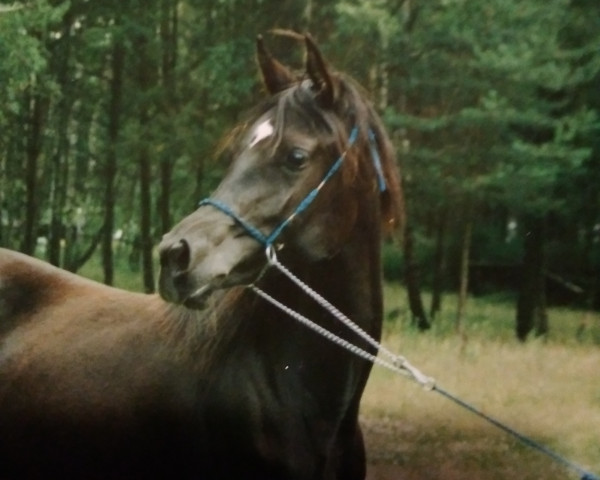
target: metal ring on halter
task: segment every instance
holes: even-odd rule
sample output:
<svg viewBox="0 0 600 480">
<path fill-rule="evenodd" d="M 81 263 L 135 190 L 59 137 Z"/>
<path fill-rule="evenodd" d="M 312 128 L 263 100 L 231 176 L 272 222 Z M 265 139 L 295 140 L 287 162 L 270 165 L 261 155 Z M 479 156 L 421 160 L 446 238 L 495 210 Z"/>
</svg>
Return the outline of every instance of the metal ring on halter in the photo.
<svg viewBox="0 0 600 480">
<path fill-rule="evenodd" d="M 269 244 L 266 246 L 265 253 L 266 257 L 268 261 L 269 265 L 275 265 L 273 264 L 277 263 L 276 248 L 273 244 Z"/>
</svg>

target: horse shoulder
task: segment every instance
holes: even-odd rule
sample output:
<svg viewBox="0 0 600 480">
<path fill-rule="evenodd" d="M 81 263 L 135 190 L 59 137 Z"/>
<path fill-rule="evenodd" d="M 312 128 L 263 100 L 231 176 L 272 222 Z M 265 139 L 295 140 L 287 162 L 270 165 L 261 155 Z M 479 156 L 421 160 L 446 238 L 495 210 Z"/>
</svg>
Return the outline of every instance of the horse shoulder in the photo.
<svg viewBox="0 0 600 480">
<path fill-rule="evenodd" d="M 169 387 L 177 387 L 179 381 L 175 373 L 179 367 L 182 375 L 193 368 L 188 366 L 186 353 L 177 351 L 178 329 L 187 326 L 174 309 L 157 296 L 130 292 L 111 287 L 83 278 L 22 254 L 0 248 L 0 379 L 14 378 L 13 391 L 18 393 L 20 388 L 30 388 L 28 382 L 39 382 L 34 392 L 44 392 L 43 398 L 30 398 L 32 404 L 61 409 L 68 405 L 73 416 L 78 408 L 84 413 L 89 405 L 115 412 L 134 401 L 135 396 L 145 395 L 149 398 L 143 401 L 153 402 L 152 391 L 157 390 L 162 396 Z M 0 387 L 0 400 L 11 392 Z M 85 391 L 88 400 L 79 397 Z M 110 384 L 110 395 L 104 392 Z"/>
</svg>

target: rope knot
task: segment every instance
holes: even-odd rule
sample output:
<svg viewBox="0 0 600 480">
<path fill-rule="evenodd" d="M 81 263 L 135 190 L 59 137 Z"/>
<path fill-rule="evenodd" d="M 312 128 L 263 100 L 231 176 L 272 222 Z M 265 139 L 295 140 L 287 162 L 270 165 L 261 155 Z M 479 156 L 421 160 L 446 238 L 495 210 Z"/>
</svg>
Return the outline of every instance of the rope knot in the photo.
<svg viewBox="0 0 600 480">
<path fill-rule="evenodd" d="M 436 385 L 435 379 L 424 374 L 418 369 L 409 363 L 405 357 L 400 355 L 396 355 L 392 361 L 393 365 L 399 369 L 406 372 L 418 383 L 427 391 L 435 390 Z"/>
</svg>

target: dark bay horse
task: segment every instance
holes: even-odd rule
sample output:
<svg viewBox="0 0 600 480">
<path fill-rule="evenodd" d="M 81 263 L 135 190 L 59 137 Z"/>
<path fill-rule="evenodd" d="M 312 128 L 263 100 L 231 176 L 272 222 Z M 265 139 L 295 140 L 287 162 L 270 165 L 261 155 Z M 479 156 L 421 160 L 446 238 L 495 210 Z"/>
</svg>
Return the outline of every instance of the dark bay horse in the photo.
<svg viewBox="0 0 600 480">
<path fill-rule="evenodd" d="M 355 82 L 330 69 L 311 38 L 306 36 L 306 69 L 298 76 L 273 58 L 258 39 L 258 61 L 269 96 L 240 128 L 232 148 L 232 161 L 227 175 L 211 198 L 165 236 L 159 248 L 161 257 L 160 296 L 131 293 L 104 286 L 11 251 L 0 250 L 0 479 L 54 478 L 233 479 L 357 480 L 365 478 L 365 453 L 358 421 L 359 403 L 371 366 L 298 324 L 244 286 L 252 282 L 293 309 L 351 341 L 359 341 L 277 270 L 266 269 L 265 246 L 276 251 L 280 261 L 377 339 L 380 335 L 382 312 L 380 249 L 381 234 L 402 222 L 402 207 L 399 180 L 391 144 L 373 108 Z"/>
</svg>

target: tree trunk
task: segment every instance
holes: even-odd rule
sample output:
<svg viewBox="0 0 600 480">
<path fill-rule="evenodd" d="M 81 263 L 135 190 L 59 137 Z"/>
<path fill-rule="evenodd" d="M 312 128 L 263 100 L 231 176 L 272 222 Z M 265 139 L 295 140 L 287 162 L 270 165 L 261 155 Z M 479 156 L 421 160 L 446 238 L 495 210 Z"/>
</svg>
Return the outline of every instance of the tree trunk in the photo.
<svg viewBox="0 0 600 480">
<path fill-rule="evenodd" d="M 153 247 L 152 230 L 151 191 L 151 173 L 150 154 L 147 146 L 142 145 L 138 156 L 140 185 L 140 226 L 141 242 L 142 270 L 144 290 L 148 293 L 152 293 L 155 289 L 153 267 Z M 148 117 L 141 117 L 140 122 L 143 129 L 146 124 Z"/>
<path fill-rule="evenodd" d="M 541 218 L 534 218 L 525 222 L 526 229 L 524 247 L 524 254 L 522 266 L 521 283 L 517 302 L 516 321 L 516 335 L 519 340 L 525 341 L 530 333 L 535 330 L 537 335 L 542 335 L 548 333 L 548 324 L 546 308 L 545 283 L 545 245 L 546 229 L 545 220 Z"/>
<path fill-rule="evenodd" d="M 65 239 L 67 226 L 64 221 L 63 215 L 65 210 L 66 202 L 66 195 L 68 176 L 68 169 L 65 146 L 66 136 L 67 135 L 66 126 L 61 124 L 66 120 L 59 120 L 58 141 L 60 145 L 54 153 L 52 159 L 52 168 L 51 195 L 49 200 L 49 204 L 51 212 L 51 218 L 48 230 L 47 257 L 48 262 L 56 266 L 62 266 L 61 256 L 63 239 Z M 59 117 L 67 114 L 65 113 L 59 113 Z"/>
<path fill-rule="evenodd" d="M 455 329 L 458 333 L 462 333 L 468 293 L 469 271 L 470 253 L 471 247 L 473 218 L 472 217 L 472 210 L 469 205 L 465 210 L 463 236 L 462 236 L 460 260 L 459 283 L 459 288 L 457 304 L 457 309 L 455 325 Z"/>
<path fill-rule="evenodd" d="M 9 246 L 9 236 L 7 230 L 5 227 L 4 214 L 8 219 L 11 214 L 6 196 L 9 189 L 8 180 L 8 168 L 10 152 L 3 150 L 0 154 L 0 246 Z"/>
<path fill-rule="evenodd" d="M 195 163 L 195 189 L 189 205 L 189 209 L 196 209 L 200 200 L 206 195 L 206 187 L 205 182 L 206 178 L 205 165 L 205 158 L 207 158 L 209 152 L 200 152 Z M 204 31 L 203 34 L 204 41 L 209 42 L 216 35 L 215 31 L 217 26 L 214 22 L 209 22 Z M 209 104 L 209 91 L 205 86 L 199 94 L 199 104 L 201 108 Z M 203 114 L 197 127 L 200 130 L 206 128 L 205 116 Z"/>
<path fill-rule="evenodd" d="M 407 223 L 404 234 L 404 240 L 403 244 L 405 267 L 405 276 L 409 306 L 413 321 L 421 331 L 429 329 L 430 325 L 426 315 L 421 296 L 420 285 L 420 281 L 417 262 L 414 253 L 414 241 L 412 229 L 409 223 Z"/>
<path fill-rule="evenodd" d="M 22 219 L 24 204 L 22 196 L 22 182 L 17 183 L 14 179 L 22 177 L 23 139 L 27 138 L 26 131 L 26 123 L 23 118 L 23 112 L 6 115 L 3 132 L 7 137 L 3 143 L 5 148 L 0 160 L 0 246 L 18 249 L 22 239 L 22 229 L 16 225 L 15 219 Z"/>
<path fill-rule="evenodd" d="M 110 92 L 108 128 L 108 146 L 105 171 L 105 178 L 106 182 L 104 194 L 104 217 L 101 244 L 104 283 L 111 286 L 114 282 L 114 266 L 113 235 L 115 224 L 115 207 L 117 164 L 117 147 L 119 136 L 122 105 L 123 72 L 125 56 L 125 51 L 121 39 L 117 38 L 113 40 L 111 64 L 112 77 L 110 83 Z"/>
<path fill-rule="evenodd" d="M 90 260 L 102 238 L 104 232 L 104 228 L 102 226 L 99 231 L 91 238 L 89 243 L 84 251 L 79 253 L 77 257 L 71 259 L 68 268 L 69 271 L 76 272 L 86 263 Z"/>
<path fill-rule="evenodd" d="M 90 211 L 85 206 L 89 204 L 91 199 L 94 195 L 90 188 L 89 182 L 90 176 L 90 167 L 94 162 L 89 140 L 92 131 L 95 126 L 94 119 L 97 113 L 96 106 L 87 104 L 82 102 L 77 105 L 77 109 L 73 112 L 72 117 L 77 119 L 75 126 L 75 144 L 73 145 L 71 162 L 73 166 L 71 186 L 69 190 L 69 199 L 67 203 L 75 207 L 72 227 L 67 230 L 66 246 L 63 256 L 63 268 L 72 272 L 77 272 L 89 258 L 88 251 L 93 253 L 99 242 L 98 234 L 94 232 L 92 239 L 84 233 L 85 227 L 90 228 L 89 221 Z"/>
<path fill-rule="evenodd" d="M 61 94 L 55 104 L 53 119 L 56 125 L 54 135 L 56 143 L 51 162 L 51 192 L 49 201 L 51 216 L 48 239 L 47 258 L 50 263 L 56 266 L 62 266 L 62 245 L 66 235 L 67 226 L 64 218 L 66 209 L 69 172 L 69 123 L 74 95 L 70 87 L 71 81 L 69 68 L 71 53 L 71 40 L 70 33 L 73 15 L 70 9 L 63 18 L 62 34 L 59 40 L 55 40 L 52 69 L 57 81 Z"/>
<path fill-rule="evenodd" d="M 545 249 L 543 246 L 543 251 L 542 272 L 538 279 L 539 283 L 538 287 L 539 293 L 539 299 L 538 306 L 536 310 L 535 325 L 535 334 L 539 337 L 547 335 L 549 331 L 549 325 L 547 309 L 546 280 L 546 260 Z"/>
<path fill-rule="evenodd" d="M 586 306 L 590 311 L 600 307 L 598 292 L 600 271 L 598 271 L 596 258 L 600 258 L 600 251 L 598 237 L 597 223 L 600 216 L 600 194 L 597 187 L 597 180 L 590 180 L 590 186 L 584 197 L 584 209 L 583 216 L 584 231 L 581 254 L 581 258 L 579 264 L 578 269 L 589 282 L 586 291 Z"/>
<path fill-rule="evenodd" d="M 136 37 L 137 65 L 137 83 L 139 90 L 138 117 L 139 127 L 142 139 L 139 145 L 138 161 L 140 188 L 140 226 L 143 288 L 148 294 L 155 291 L 153 265 L 153 248 L 154 244 L 152 232 L 151 157 L 148 142 L 145 138 L 150 126 L 150 104 L 149 93 L 155 81 L 154 69 L 151 61 L 149 49 L 149 36 L 153 30 L 148 27 Z"/>
<path fill-rule="evenodd" d="M 178 25 L 177 2 L 173 0 L 161 0 L 161 19 L 160 32 L 162 52 L 162 62 L 161 69 L 164 94 L 163 106 L 164 120 L 168 128 L 172 127 L 178 110 L 176 90 L 176 82 L 175 71 L 177 60 L 177 39 Z M 172 225 L 171 216 L 171 182 L 175 159 L 177 155 L 172 143 L 171 143 L 176 136 L 176 132 L 170 131 L 166 142 L 169 147 L 163 151 L 160 164 L 160 192 L 157 208 L 160 221 L 161 233 L 169 231 Z"/>
<path fill-rule="evenodd" d="M 42 147 L 42 141 L 44 125 L 49 105 L 49 100 L 43 97 L 38 93 L 29 98 L 29 109 L 27 146 L 26 150 L 25 183 L 26 194 L 25 203 L 25 212 L 23 238 L 20 249 L 24 253 L 30 255 L 34 255 L 37 239 L 38 199 L 40 197 L 38 175 L 38 165 Z"/>
<path fill-rule="evenodd" d="M 431 303 L 430 316 L 432 321 L 441 310 L 442 302 L 443 286 L 445 271 L 445 244 L 446 222 L 446 211 L 443 207 L 438 213 L 435 240 L 436 244 L 433 262 L 432 296 Z"/>
</svg>

